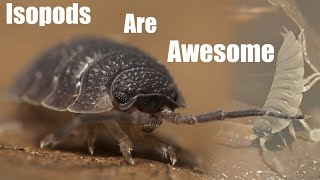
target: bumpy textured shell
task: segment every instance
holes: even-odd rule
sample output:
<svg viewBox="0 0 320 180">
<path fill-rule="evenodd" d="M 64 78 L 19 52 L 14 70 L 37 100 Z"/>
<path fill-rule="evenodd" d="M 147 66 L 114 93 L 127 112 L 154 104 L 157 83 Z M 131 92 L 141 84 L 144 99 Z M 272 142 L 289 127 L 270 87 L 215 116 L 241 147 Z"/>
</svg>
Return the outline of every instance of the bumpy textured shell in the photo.
<svg viewBox="0 0 320 180">
<path fill-rule="evenodd" d="M 152 72 L 156 74 L 161 74 L 170 82 L 175 85 L 171 77 L 165 67 L 138 49 L 109 40 L 94 38 L 80 38 L 61 43 L 49 49 L 36 59 L 34 63 L 21 74 L 9 90 L 10 94 L 26 102 L 36 105 L 42 105 L 48 108 L 60 111 L 69 111 L 77 113 L 96 113 L 108 111 L 113 108 L 113 99 L 110 92 L 111 86 L 114 80 L 121 81 L 122 77 L 118 77 L 122 72 L 132 70 L 136 72 L 144 69 L 148 69 L 148 73 Z M 179 93 L 177 104 L 184 106 L 184 101 Z M 162 88 L 160 82 L 155 82 L 158 88 Z"/>
</svg>

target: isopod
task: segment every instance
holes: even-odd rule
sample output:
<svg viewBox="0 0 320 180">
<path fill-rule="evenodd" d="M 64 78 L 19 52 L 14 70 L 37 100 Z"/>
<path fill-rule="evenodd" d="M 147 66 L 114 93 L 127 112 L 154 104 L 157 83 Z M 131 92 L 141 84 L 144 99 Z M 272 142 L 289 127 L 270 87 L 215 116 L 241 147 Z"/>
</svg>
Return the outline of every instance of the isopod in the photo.
<svg viewBox="0 0 320 180">
<path fill-rule="evenodd" d="M 88 138 L 88 148 L 90 153 L 94 154 L 95 133 L 94 126 L 103 125 L 119 143 L 121 153 L 130 164 L 135 164 L 131 154 L 133 147 L 132 141 L 127 134 L 119 125 L 120 121 L 129 125 L 139 130 L 139 134 L 144 133 L 145 142 L 150 143 L 159 152 L 170 159 L 173 165 L 177 161 L 175 152 L 173 147 L 158 139 L 151 139 L 147 135 L 160 126 L 163 120 L 176 124 L 188 124 L 203 123 L 230 118 L 235 118 L 251 116 L 267 116 L 292 120 L 297 120 L 307 118 L 303 115 L 289 115 L 278 112 L 272 112 L 265 109 L 252 109 L 227 112 L 221 111 L 210 112 L 195 116 L 191 115 L 184 115 L 174 112 L 176 108 L 183 108 L 186 104 L 173 79 L 165 67 L 139 49 L 110 40 L 95 38 L 75 38 L 61 43 L 46 51 L 35 60 L 33 64 L 20 75 L 10 89 L 11 95 L 19 100 L 36 105 L 40 105 L 56 111 L 68 111 L 75 114 L 71 122 L 61 129 L 44 137 L 40 144 L 41 148 L 55 145 L 62 141 L 74 130 L 80 126 L 86 125 L 91 132 Z"/>
<path fill-rule="evenodd" d="M 271 88 L 263 108 L 269 111 L 278 112 L 289 114 L 297 114 L 303 97 L 302 93 L 308 90 L 319 80 L 320 74 L 316 72 L 304 79 L 304 60 L 310 65 L 310 61 L 307 59 L 307 55 L 305 51 L 304 33 L 302 30 L 298 41 L 292 31 L 285 30 L 284 35 L 284 41 L 279 51 L 277 61 L 275 74 Z M 292 121 L 283 120 L 272 117 L 258 117 L 254 125 L 253 130 L 259 139 L 261 148 L 266 151 L 265 143 L 270 140 L 274 134 L 279 134 L 285 146 L 287 146 L 286 139 L 283 137 L 282 132 L 287 127 L 291 136 L 295 139 L 295 132 Z M 308 130 L 308 128 L 304 120 L 300 120 L 301 124 Z"/>
</svg>

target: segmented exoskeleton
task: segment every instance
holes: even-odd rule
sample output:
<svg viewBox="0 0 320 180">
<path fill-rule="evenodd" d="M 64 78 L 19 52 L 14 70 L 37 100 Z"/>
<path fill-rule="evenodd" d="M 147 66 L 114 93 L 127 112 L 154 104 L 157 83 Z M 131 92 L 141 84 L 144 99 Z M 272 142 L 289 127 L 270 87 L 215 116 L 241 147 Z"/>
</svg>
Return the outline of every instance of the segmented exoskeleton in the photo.
<svg viewBox="0 0 320 180">
<path fill-rule="evenodd" d="M 300 33 L 298 41 L 292 31 L 284 30 L 286 31 L 282 34 L 284 37 L 284 41 L 279 51 L 277 61 L 275 74 L 271 88 L 263 108 L 269 111 L 278 112 L 289 114 L 297 114 L 303 97 L 302 93 L 310 89 L 319 79 L 319 73 L 315 73 L 304 79 L 304 61 L 311 62 L 306 58 L 304 36 L 303 31 Z M 285 146 L 288 144 L 282 134 L 282 130 L 288 128 L 291 136 L 296 139 L 295 132 L 292 121 L 283 120 L 278 118 L 268 117 L 258 117 L 253 128 L 254 132 L 259 139 L 261 148 L 266 151 L 265 143 L 272 138 L 273 134 L 279 134 Z M 301 123 L 307 130 L 307 126 L 303 119 Z"/>
</svg>

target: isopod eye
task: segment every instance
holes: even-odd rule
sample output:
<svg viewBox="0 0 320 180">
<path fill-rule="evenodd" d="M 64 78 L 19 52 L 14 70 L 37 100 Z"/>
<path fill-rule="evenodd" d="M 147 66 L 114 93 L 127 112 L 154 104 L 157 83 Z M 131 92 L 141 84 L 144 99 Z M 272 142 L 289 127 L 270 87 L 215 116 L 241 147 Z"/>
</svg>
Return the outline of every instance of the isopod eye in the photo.
<svg viewBox="0 0 320 180">
<path fill-rule="evenodd" d="M 176 101 L 178 97 L 178 96 L 177 92 L 173 92 L 171 95 L 172 100 Z"/>
<path fill-rule="evenodd" d="M 128 97 L 123 93 L 122 92 L 118 92 L 114 94 L 114 97 L 117 102 L 121 104 L 123 104 L 127 102 L 128 101 Z"/>
</svg>

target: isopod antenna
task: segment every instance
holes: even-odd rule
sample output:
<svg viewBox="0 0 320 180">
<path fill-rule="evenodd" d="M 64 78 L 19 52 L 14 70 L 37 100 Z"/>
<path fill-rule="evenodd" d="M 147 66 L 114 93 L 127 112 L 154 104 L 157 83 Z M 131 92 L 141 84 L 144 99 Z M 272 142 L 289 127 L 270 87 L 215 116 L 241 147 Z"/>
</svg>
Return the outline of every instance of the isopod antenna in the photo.
<svg viewBox="0 0 320 180">
<path fill-rule="evenodd" d="M 164 119 L 169 122 L 176 124 L 187 124 L 204 123 L 208 122 L 233 118 L 238 118 L 254 116 L 266 116 L 289 120 L 299 120 L 308 118 L 310 116 L 304 115 L 289 115 L 281 113 L 275 112 L 271 112 L 264 109 L 255 109 L 241 110 L 228 112 L 224 112 L 223 110 L 216 111 L 198 115 L 197 116 L 191 115 L 183 115 L 179 113 L 172 112 L 169 108 L 165 108 L 164 110 L 160 112 L 160 115 L 162 119 Z"/>
</svg>

